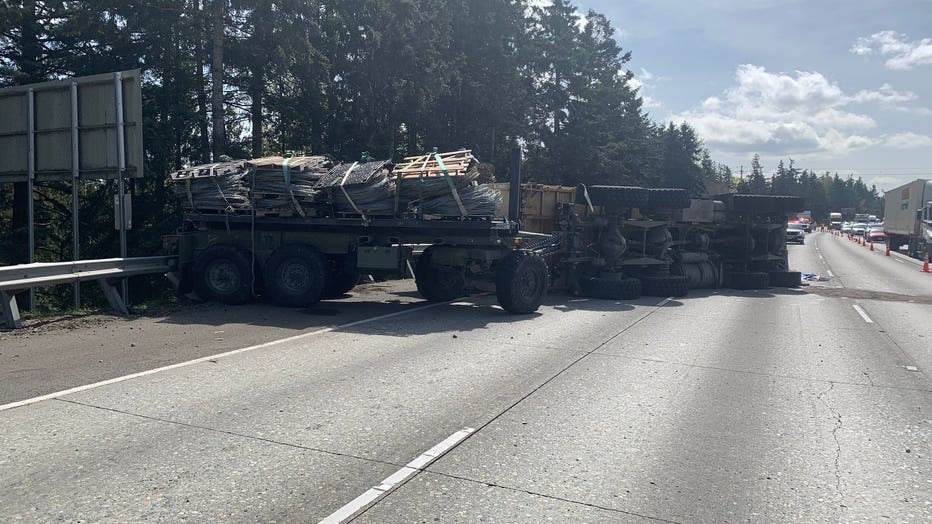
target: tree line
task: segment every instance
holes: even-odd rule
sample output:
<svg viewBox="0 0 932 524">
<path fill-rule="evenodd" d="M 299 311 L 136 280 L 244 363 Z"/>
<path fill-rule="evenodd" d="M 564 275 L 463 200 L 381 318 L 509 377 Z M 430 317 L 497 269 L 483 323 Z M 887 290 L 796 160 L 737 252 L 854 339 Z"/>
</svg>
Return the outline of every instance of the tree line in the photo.
<svg viewBox="0 0 932 524">
<path fill-rule="evenodd" d="M 140 68 L 143 74 L 143 127 L 146 177 L 129 182 L 134 196 L 134 231 L 129 237 L 130 256 L 158 252 L 159 236 L 181 222 L 165 175 L 186 165 L 291 152 L 320 153 L 351 160 L 367 154 L 377 158 L 396 158 L 433 149 L 471 148 L 479 160 L 492 164 L 499 179 L 507 179 L 510 151 L 523 150 L 525 178 L 544 183 L 574 185 L 578 183 L 681 187 L 693 193 L 730 190 L 735 184 L 731 168 L 714 161 L 691 125 L 652 122 L 627 65 L 632 52 L 622 47 L 608 18 L 594 11 L 581 12 L 567 0 L 555 0 L 547 5 L 521 0 L 30 0 L 0 2 L 0 86 L 27 84 L 57 78 Z M 36 190 L 38 260 L 69 259 L 71 249 L 69 220 L 55 220 L 68 212 L 67 184 L 48 183 Z M 115 254 L 117 238 L 107 214 L 115 191 L 112 184 L 95 183 L 82 185 L 82 258 L 102 258 Z M 0 184 L 0 264 L 25 261 L 25 184 Z"/>
<path fill-rule="evenodd" d="M 826 222 L 831 212 L 860 212 L 873 214 L 879 217 L 883 215 L 883 197 L 879 195 L 876 186 L 868 186 L 858 177 L 850 176 L 843 178 L 836 173 L 823 172 L 818 174 L 814 171 L 806 169 L 799 169 L 791 158 L 786 162 L 780 160 L 773 174 L 768 178 L 765 174 L 758 154 L 751 160 L 751 169 L 746 179 L 740 175 L 734 185 L 739 193 L 760 194 L 789 195 L 805 197 L 808 208 L 812 211 L 814 220 Z"/>
</svg>

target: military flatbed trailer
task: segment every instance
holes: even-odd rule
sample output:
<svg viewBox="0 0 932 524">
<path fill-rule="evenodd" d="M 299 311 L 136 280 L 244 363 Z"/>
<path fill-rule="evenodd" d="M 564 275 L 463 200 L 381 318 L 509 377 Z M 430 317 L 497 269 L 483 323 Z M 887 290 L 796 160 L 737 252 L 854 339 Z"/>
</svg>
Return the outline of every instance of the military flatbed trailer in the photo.
<svg viewBox="0 0 932 524">
<path fill-rule="evenodd" d="M 246 214 L 193 214 L 185 214 L 181 231 L 163 238 L 166 254 L 177 255 L 177 261 L 168 275 L 181 293 L 195 292 L 202 299 L 230 304 L 239 304 L 260 298 L 285 307 L 308 307 L 323 299 L 340 297 L 353 288 L 363 274 L 395 279 L 413 273 L 420 293 L 429 301 L 450 301 L 471 289 L 494 291 L 502 308 L 516 314 L 531 313 L 539 307 L 548 286 L 548 270 L 546 262 L 532 251 L 520 248 L 524 239 L 519 233 L 516 220 L 488 217 L 469 217 L 462 219 L 429 219 L 381 217 L 315 218 L 258 216 Z M 414 258 L 413 245 L 428 246 Z"/>
</svg>

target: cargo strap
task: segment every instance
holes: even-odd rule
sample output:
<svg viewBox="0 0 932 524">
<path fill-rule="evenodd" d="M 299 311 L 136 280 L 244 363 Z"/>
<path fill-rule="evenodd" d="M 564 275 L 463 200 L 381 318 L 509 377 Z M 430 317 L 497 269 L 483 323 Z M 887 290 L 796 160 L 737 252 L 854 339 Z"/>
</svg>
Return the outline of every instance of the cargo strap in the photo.
<svg viewBox="0 0 932 524">
<path fill-rule="evenodd" d="M 290 157 L 284 159 L 282 164 L 283 176 L 285 184 L 290 185 L 291 179 L 291 172 L 289 163 L 291 159 Z"/>
<path fill-rule="evenodd" d="M 583 184 L 581 184 L 583 188 L 583 195 L 587 203 L 590 210 L 590 212 L 594 212 L 594 208 L 591 202 L 586 186 Z"/>
<path fill-rule="evenodd" d="M 214 182 L 217 188 L 220 195 L 223 199 L 227 205 L 225 209 L 226 214 L 232 213 L 236 210 L 232 206 L 227 198 L 224 193 L 219 183 L 216 178 L 217 177 L 211 177 Z"/>
<path fill-rule="evenodd" d="M 459 209 L 461 217 L 466 217 L 468 214 L 466 209 L 463 204 L 459 194 L 439 154 L 435 153 L 434 154 L 435 159 L 438 164 L 451 191 L 453 197 Z"/>
<path fill-rule="evenodd" d="M 297 200 L 293 191 L 293 187 L 291 183 L 291 170 L 290 163 L 291 157 L 283 159 L 282 168 L 284 182 L 294 208 L 303 219 L 307 215 Z"/>
<path fill-rule="evenodd" d="M 185 179 L 185 187 L 188 200 L 192 211 L 196 212 L 197 210 L 193 200 L 193 196 L 191 190 L 191 179 Z"/>
<path fill-rule="evenodd" d="M 350 174 L 355 168 L 358 164 L 358 162 L 354 162 L 347 171 L 342 178 L 339 186 L 343 193 L 346 198 L 355 211 L 361 215 L 364 223 L 368 222 L 368 219 L 364 212 L 358 208 L 346 190 L 344 184 Z"/>
</svg>

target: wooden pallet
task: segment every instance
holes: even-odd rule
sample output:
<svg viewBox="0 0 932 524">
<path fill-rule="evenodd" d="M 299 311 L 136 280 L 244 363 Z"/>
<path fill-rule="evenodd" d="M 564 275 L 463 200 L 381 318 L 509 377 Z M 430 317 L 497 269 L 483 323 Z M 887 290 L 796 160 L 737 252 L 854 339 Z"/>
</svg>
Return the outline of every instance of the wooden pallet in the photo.
<svg viewBox="0 0 932 524">
<path fill-rule="evenodd" d="M 396 177 L 404 179 L 412 179 L 443 176 L 443 170 L 435 157 L 439 156 L 443 163 L 448 175 L 453 176 L 462 175 L 476 163 L 470 149 L 436 154 L 432 153 L 423 155 L 407 157 L 395 167 L 392 173 Z"/>
</svg>

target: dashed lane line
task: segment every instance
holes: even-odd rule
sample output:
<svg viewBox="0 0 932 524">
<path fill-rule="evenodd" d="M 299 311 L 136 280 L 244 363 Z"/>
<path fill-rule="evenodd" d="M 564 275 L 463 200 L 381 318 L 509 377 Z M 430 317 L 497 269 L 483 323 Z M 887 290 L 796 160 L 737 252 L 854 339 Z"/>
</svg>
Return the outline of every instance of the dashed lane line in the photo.
<svg viewBox="0 0 932 524">
<path fill-rule="evenodd" d="M 851 305 L 859 315 L 863 318 L 866 323 L 874 323 L 873 321 L 859 305 L 855 304 Z"/>
<path fill-rule="evenodd" d="M 466 428 L 457 432 L 422 454 L 385 479 L 379 484 L 371 488 L 322 520 L 319 524 L 336 524 L 346 522 L 363 510 L 384 497 L 416 473 L 421 471 L 459 444 L 475 431 L 474 428 Z"/>
</svg>

